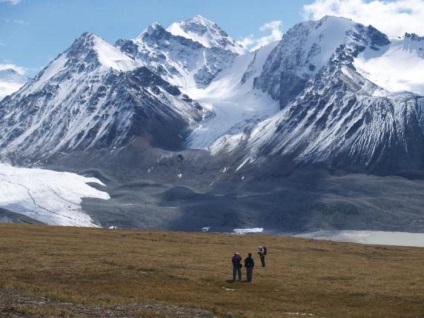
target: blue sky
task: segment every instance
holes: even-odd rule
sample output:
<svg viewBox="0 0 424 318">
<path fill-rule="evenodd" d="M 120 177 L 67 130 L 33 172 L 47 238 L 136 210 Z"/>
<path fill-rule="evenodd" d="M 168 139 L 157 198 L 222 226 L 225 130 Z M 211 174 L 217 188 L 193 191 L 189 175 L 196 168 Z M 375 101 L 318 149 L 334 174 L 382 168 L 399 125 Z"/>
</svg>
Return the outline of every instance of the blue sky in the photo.
<svg viewBox="0 0 424 318">
<path fill-rule="evenodd" d="M 51 60 L 71 45 L 75 38 L 87 31 L 94 33 L 112 43 L 121 38 L 134 38 L 153 22 L 157 22 L 166 27 L 172 23 L 199 14 L 215 22 L 236 40 L 249 43 L 251 47 L 282 36 L 285 31 L 296 23 L 306 19 L 317 19 L 326 14 L 343 15 L 363 23 L 370 23 L 368 19 L 380 24 L 380 30 L 395 24 L 395 19 L 403 16 L 411 27 L 408 31 L 424 35 L 424 28 L 420 27 L 424 18 L 424 1 L 420 0 L 369 1 L 363 0 L 215 0 L 211 1 L 201 0 L 0 0 L 0 65 L 12 65 L 29 76 L 33 76 Z M 412 23 L 413 19 L 417 19 L 417 26 Z M 404 30 L 393 30 L 393 33 L 399 33 Z M 391 23 L 386 23 L 390 19 Z"/>
</svg>

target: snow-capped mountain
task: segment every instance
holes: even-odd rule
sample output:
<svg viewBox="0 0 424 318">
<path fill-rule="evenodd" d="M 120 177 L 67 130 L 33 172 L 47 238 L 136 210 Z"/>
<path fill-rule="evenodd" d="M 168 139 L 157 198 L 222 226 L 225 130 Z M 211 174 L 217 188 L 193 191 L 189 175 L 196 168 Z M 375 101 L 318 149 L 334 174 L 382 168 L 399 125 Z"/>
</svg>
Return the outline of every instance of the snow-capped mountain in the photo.
<svg viewBox="0 0 424 318">
<path fill-rule="evenodd" d="M 37 164 L 64 170 L 72 169 L 100 176 L 110 186 L 111 199 L 107 201 L 85 200 L 82 204 L 101 226 L 152 227 L 191 230 L 206 227 L 222 230 L 247 227 L 278 227 L 290 230 L 355 226 L 361 230 L 372 223 L 372 229 L 394 230 L 398 227 L 423 232 L 422 201 L 422 182 L 392 177 L 389 182 L 382 178 L 360 174 L 405 175 L 420 179 L 424 174 L 424 105 L 424 77 L 420 76 L 424 69 L 424 40 L 416 35 L 407 34 L 402 38 L 391 39 L 371 26 L 365 26 L 344 18 L 326 17 L 318 21 L 302 22 L 285 33 L 281 41 L 267 45 L 254 52 L 246 52 L 215 24 L 199 16 L 175 23 L 166 29 L 155 22 L 133 40 L 118 40 L 115 46 L 90 33 L 85 33 L 21 89 L 0 102 L 0 158 L 12 163 L 26 165 Z M 413 202 L 403 203 L 404 193 L 399 188 L 406 189 Z M 392 219 L 398 210 L 405 211 L 397 220 Z M 388 206 L 387 193 L 393 202 Z"/>
<path fill-rule="evenodd" d="M 255 86 L 267 92 L 280 103 L 280 112 L 241 133 L 223 137 L 210 148 L 216 153 L 227 152 L 244 153 L 242 160 L 245 163 L 262 163 L 269 158 L 288 158 L 300 165 L 316 164 L 336 168 L 356 169 L 385 173 L 403 170 L 419 170 L 424 168 L 424 128 L 423 121 L 424 99 L 414 93 L 402 92 L 390 92 L 372 82 L 373 78 L 379 78 L 370 66 L 375 59 L 386 60 L 403 54 L 413 56 L 423 62 L 418 48 L 421 44 L 410 44 L 411 40 L 410 36 L 405 38 L 402 45 L 397 41 L 393 43 L 383 34 L 371 26 L 367 27 L 342 18 L 326 17 L 319 21 L 301 23 L 286 33 L 280 43 L 272 52 L 264 65 L 263 72 L 255 81 Z M 419 87 L 424 81 L 415 77 L 410 79 L 415 83 L 410 88 Z M 396 66 L 396 60 L 392 60 L 392 64 Z"/>
<path fill-rule="evenodd" d="M 332 167 L 384 170 L 421 169 L 423 165 L 423 100 L 417 95 L 424 86 L 424 81 L 417 71 L 395 72 L 412 60 L 418 70 L 424 64 L 423 39 L 413 34 L 392 40 L 371 26 L 367 27 L 344 18 L 326 17 L 318 21 L 302 22 L 288 31 L 279 43 L 271 44 L 252 53 L 244 50 L 214 23 L 199 15 L 185 21 L 176 22 L 166 29 L 155 23 L 133 40 L 119 40 L 115 46 L 90 33 L 83 34 L 70 48 L 60 55 L 35 78 L 15 94 L 2 102 L 0 121 L 5 133 L 0 136 L 1 156 L 6 157 L 48 158 L 56 154 L 90 149 L 119 148 L 139 137 L 147 138 L 152 145 L 170 149 L 209 149 L 212 154 L 231 153 L 246 163 L 280 156 L 292 158 L 297 164 L 322 164 Z M 404 88 L 413 92 L 395 92 Z M 405 80 L 405 74 L 410 74 L 410 82 Z"/>
<path fill-rule="evenodd" d="M 118 148 L 141 136 L 148 139 L 152 145 L 172 149 L 182 148 L 187 134 L 198 127 L 198 123 L 205 117 L 214 113 L 213 108 L 205 109 L 191 97 L 192 93 L 203 90 L 224 70 L 231 68 L 240 53 L 247 53 L 215 24 L 199 16 L 178 24 L 190 34 L 202 34 L 205 41 L 198 41 L 169 32 L 156 23 L 151 25 L 134 40 L 119 40 L 115 47 L 94 34 L 86 33 L 76 40 L 70 48 L 60 55 L 15 95 L 4 101 L 1 112 L 0 125 L 5 126 L 5 134 L 0 137 L 1 153 L 3 157 L 42 159 L 51 157 L 58 153 L 68 153 L 76 150 L 83 151 L 87 149 Z M 225 126 L 223 132 L 231 128 L 232 124 Z M 220 135 L 215 135 L 208 144 Z M 176 23 L 169 29 L 175 29 Z"/>
<path fill-rule="evenodd" d="M 277 43 L 272 43 L 253 53 L 249 52 L 236 57 L 232 65 L 218 74 L 216 78 L 205 88 L 192 88 L 188 90 L 188 94 L 193 98 L 201 103 L 212 115 L 204 119 L 193 131 L 188 138 L 188 147 L 192 149 L 206 149 L 217 139 L 228 134 L 236 134 L 244 130 L 247 126 L 276 114 L 279 110 L 279 104 L 268 95 L 260 90 L 253 87 L 254 79 L 261 74 L 263 66 L 269 54 L 275 47 Z"/>
<path fill-rule="evenodd" d="M 8 69 L 0 69 L 0 101 L 5 97 L 15 92 L 21 88 L 28 80 L 29 79 L 25 76 L 19 73 L 14 69 L 10 68 L 6 68 Z"/>
<path fill-rule="evenodd" d="M 215 78 L 217 74 L 231 65 L 235 57 L 239 54 L 240 48 L 234 43 L 230 39 L 218 26 L 210 24 L 209 28 L 202 31 L 205 38 L 209 39 L 209 41 L 198 41 L 198 39 L 171 33 L 155 22 L 150 26 L 135 39 L 131 40 L 119 40 L 116 45 L 124 52 L 135 60 L 139 60 L 164 79 L 177 86 L 184 91 L 193 88 L 206 86 Z M 196 16 L 196 20 L 189 20 L 185 23 L 191 27 L 186 29 L 198 31 L 195 26 L 203 26 L 206 20 Z M 176 28 L 171 26 L 171 30 Z"/>
<path fill-rule="evenodd" d="M 414 34 L 406 34 L 402 37 L 391 39 L 389 44 L 378 50 L 374 50 L 368 46 L 354 61 L 354 66 L 360 74 L 374 83 L 390 92 L 410 91 L 424 96 L 424 81 L 422 75 L 422 71 L 424 68 L 424 37 L 420 37 Z"/>
<path fill-rule="evenodd" d="M 353 58 L 367 46 L 376 51 L 381 47 L 390 43 L 387 37 L 372 27 L 365 27 L 348 19 L 328 16 L 318 21 L 308 21 L 296 25 L 285 34 L 277 47 L 270 55 L 264 66 L 264 71 L 256 81 L 255 86 L 266 91 L 275 99 L 279 100 L 282 108 L 296 97 L 304 88 L 307 82 L 317 74 L 332 61 L 342 64 L 351 63 Z"/>
<path fill-rule="evenodd" d="M 85 33 L 74 42 L 72 46 L 53 61 L 32 81 L 28 83 L 17 93 L 3 101 L 0 108 L 0 124 L 3 132 L 0 138 L 1 154 L 6 157 L 13 153 L 14 158 L 47 158 L 60 152 L 68 153 L 77 150 L 121 147 L 137 137 L 147 138 L 152 144 L 168 148 L 177 148 L 186 130 L 202 118 L 203 113 L 200 105 L 187 97 L 176 87 L 170 84 L 144 66 L 142 62 L 134 60 L 114 46 L 109 44 L 96 35 Z"/>
<path fill-rule="evenodd" d="M 184 21 L 175 22 L 168 27 L 167 31 L 177 36 L 181 36 L 199 43 L 208 48 L 215 47 L 230 51 L 238 55 L 245 53 L 246 51 L 242 46 L 238 44 L 216 24 L 209 20 L 199 15 L 198 15 Z"/>
</svg>

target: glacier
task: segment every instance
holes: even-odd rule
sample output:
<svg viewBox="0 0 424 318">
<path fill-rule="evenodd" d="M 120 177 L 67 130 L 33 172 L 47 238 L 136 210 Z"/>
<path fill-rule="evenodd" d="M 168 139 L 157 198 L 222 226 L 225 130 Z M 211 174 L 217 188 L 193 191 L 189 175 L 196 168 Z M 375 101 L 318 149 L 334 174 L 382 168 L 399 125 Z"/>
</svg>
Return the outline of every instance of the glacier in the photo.
<svg viewBox="0 0 424 318">
<path fill-rule="evenodd" d="M 293 236 L 297 237 L 306 238 L 310 239 L 327 240 L 341 242 L 348 242 L 364 244 L 382 245 L 401 246 L 420 247 L 424 247 L 424 233 L 393 232 L 385 231 L 359 231 L 345 230 L 343 231 L 318 231 L 316 232 L 297 234 Z"/>
<path fill-rule="evenodd" d="M 89 227 L 99 227 L 100 225 L 81 209 L 82 198 L 94 198 L 104 200 L 110 199 L 109 193 L 101 191 L 89 185 L 91 183 L 106 187 L 101 181 L 95 178 L 90 178 L 67 172 L 59 172 L 50 170 L 33 168 L 20 168 L 0 163 L 0 207 L 16 213 L 22 214 L 31 218 L 50 225 Z"/>
</svg>

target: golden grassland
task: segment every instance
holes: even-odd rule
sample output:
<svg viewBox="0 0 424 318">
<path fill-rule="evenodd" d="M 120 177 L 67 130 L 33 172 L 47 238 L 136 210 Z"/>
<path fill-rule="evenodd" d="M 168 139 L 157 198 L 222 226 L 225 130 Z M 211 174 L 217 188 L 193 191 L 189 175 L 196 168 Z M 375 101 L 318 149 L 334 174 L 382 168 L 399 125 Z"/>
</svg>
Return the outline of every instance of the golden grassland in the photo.
<svg viewBox="0 0 424 318">
<path fill-rule="evenodd" d="M 279 236 L 173 232 L 56 227 L 2 224 L 0 228 L 0 289 L 20 289 L 28 294 L 76 304 L 112 305 L 117 304 L 149 303 L 153 304 L 162 303 L 209 310 L 218 316 L 226 316 L 229 312 L 235 317 L 285 317 L 304 314 L 320 317 L 424 317 L 424 248 L 373 246 L 301 239 Z M 256 262 L 252 283 L 228 281 L 232 278 L 231 258 L 235 250 L 240 252 L 243 258 L 251 251 Z M 267 267 L 262 269 L 255 250 L 258 245 L 268 246 Z"/>
</svg>

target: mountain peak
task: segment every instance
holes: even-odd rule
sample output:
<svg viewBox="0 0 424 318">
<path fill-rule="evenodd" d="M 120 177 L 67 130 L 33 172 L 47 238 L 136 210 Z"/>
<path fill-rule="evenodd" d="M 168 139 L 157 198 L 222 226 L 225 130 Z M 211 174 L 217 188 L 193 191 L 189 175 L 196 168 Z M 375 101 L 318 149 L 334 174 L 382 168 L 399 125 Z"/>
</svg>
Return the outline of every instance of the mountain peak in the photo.
<svg viewBox="0 0 424 318">
<path fill-rule="evenodd" d="M 68 54 L 73 55 L 78 55 L 88 50 L 92 50 L 94 47 L 96 42 L 99 41 L 105 41 L 100 38 L 100 37 L 93 33 L 87 32 L 85 32 L 79 36 L 73 43 L 68 50 Z"/>
<path fill-rule="evenodd" d="M 417 35 L 419 34 L 413 33 L 405 33 L 404 36 L 405 39 L 410 39 L 412 41 L 418 41 L 416 42 L 424 41 L 424 37 Z"/>
<path fill-rule="evenodd" d="M 0 69 L 0 77 L 11 76 L 18 75 L 22 75 L 18 73 L 15 69 L 11 68 L 7 68 L 5 69 Z"/>
<path fill-rule="evenodd" d="M 75 41 L 74 43 L 81 43 L 90 44 L 94 41 L 101 38 L 99 36 L 93 33 L 89 32 L 85 32 L 79 36 Z"/>
<path fill-rule="evenodd" d="M 155 32 L 164 30 L 164 29 L 159 23 L 155 22 L 151 24 L 143 33 L 153 34 Z"/>
<path fill-rule="evenodd" d="M 173 23 L 167 29 L 167 31 L 174 35 L 183 37 L 199 43 L 208 48 L 214 47 L 218 47 L 236 54 L 241 54 L 245 53 L 245 49 L 234 41 L 234 40 L 215 23 L 207 19 L 200 15 L 196 15 L 186 20 Z"/>
<path fill-rule="evenodd" d="M 154 22 L 139 35 L 137 37 L 135 40 L 138 41 L 142 40 L 143 38 L 150 37 L 157 37 L 167 31 L 159 24 L 160 23 Z"/>
<path fill-rule="evenodd" d="M 352 19 L 340 16 L 326 15 L 319 20 L 317 21 L 322 23 L 324 22 L 337 23 L 343 23 L 356 24 Z"/>
<path fill-rule="evenodd" d="M 215 23 L 200 15 L 196 15 L 184 21 L 187 23 L 193 23 L 208 26 L 206 25 L 213 26 Z"/>
<path fill-rule="evenodd" d="M 7 68 L 3 69 L 0 69 L 0 101 L 6 96 L 11 94 L 18 90 L 21 87 L 28 81 L 28 78 L 21 74 L 16 70 L 12 68 Z"/>
<path fill-rule="evenodd" d="M 75 72 L 94 70 L 101 66 L 109 69 L 113 69 L 119 71 L 126 71 L 131 70 L 138 66 L 130 57 L 108 42 L 97 35 L 89 32 L 85 32 L 80 37 L 76 39 L 70 47 L 43 70 L 39 75 L 46 74 L 39 79 L 44 78 L 46 81 L 59 72 L 65 69 L 70 69 L 79 70 Z"/>
</svg>

